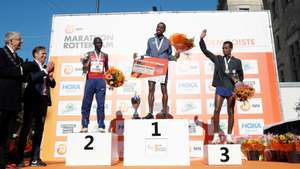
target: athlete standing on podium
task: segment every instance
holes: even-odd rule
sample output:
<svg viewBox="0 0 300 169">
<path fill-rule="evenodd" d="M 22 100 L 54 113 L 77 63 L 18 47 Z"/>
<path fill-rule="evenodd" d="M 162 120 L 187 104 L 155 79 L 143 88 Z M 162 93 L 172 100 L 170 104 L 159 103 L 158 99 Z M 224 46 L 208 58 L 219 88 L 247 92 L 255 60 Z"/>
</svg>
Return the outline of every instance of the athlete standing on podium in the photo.
<svg viewBox="0 0 300 169">
<path fill-rule="evenodd" d="M 202 51 L 214 64 L 214 72 L 212 86 L 216 87 L 215 100 L 215 106 L 213 119 L 214 127 L 214 136 L 212 142 L 213 144 L 220 143 L 219 130 L 219 118 L 224 99 L 228 100 L 227 101 L 228 125 L 228 129 L 226 139 L 226 143 L 233 143 L 232 132 L 233 127 L 234 123 L 234 116 L 235 98 L 234 94 L 235 84 L 241 81 L 243 81 L 244 77 L 241 60 L 231 55 L 232 50 L 233 46 L 232 42 L 226 40 L 223 44 L 223 55 L 225 56 L 215 55 L 206 49 L 206 45 L 203 39 L 206 35 L 207 30 L 203 30 L 200 36 L 200 40 L 199 44 Z"/>
<path fill-rule="evenodd" d="M 176 60 L 180 57 L 180 53 L 178 50 L 175 54 L 175 56 L 172 55 L 172 50 L 170 42 L 163 34 L 165 32 L 166 28 L 166 27 L 165 23 L 161 22 L 157 24 L 155 36 L 148 39 L 147 48 L 145 56 L 154 57 L 170 60 L 168 61 L 178 61 Z M 167 111 L 168 97 L 167 88 L 168 74 L 167 74 L 165 79 L 163 82 L 159 81 L 154 78 L 150 78 L 148 82 L 149 90 L 148 98 L 149 112 L 143 119 L 153 119 L 154 94 L 156 82 L 160 82 L 162 95 L 162 109 L 161 114 L 162 118 L 172 118 L 172 117 Z"/>
<path fill-rule="evenodd" d="M 81 61 L 83 65 L 83 73 L 86 73 L 86 80 L 83 99 L 82 104 L 82 127 L 81 132 L 88 132 L 88 128 L 90 112 L 94 94 L 96 95 L 97 107 L 97 112 L 98 132 L 105 132 L 105 125 L 104 123 L 105 115 L 104 111 L 106 90 L 105 73 L 108 69 L 108 55 L 101 50 L 103 43 L 101 37 L 95 37 L 93 42 L 95 49 L 94 51 L 91 51 L 85 54 Z"/>
</svg>

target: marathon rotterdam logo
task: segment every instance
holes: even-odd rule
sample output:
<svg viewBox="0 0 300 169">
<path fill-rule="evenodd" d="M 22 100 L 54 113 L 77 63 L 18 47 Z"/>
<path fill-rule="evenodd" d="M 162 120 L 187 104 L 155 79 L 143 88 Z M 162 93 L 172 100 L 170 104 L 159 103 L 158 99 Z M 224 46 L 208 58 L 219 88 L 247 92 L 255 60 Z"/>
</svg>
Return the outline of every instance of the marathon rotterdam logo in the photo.
<svg viewBox="0 0 300 169">
<path fill-rule="evenodd" d="M 103 43 L 103 48 L 113 48 L 114 46 L 114 35 L 112 34 L 93 34 L 81 33 L 83 32 L 83 28 L 80 28 L 73 25 L 67 25 L 65 29 L 65 33 L 63 47 L 65 49 L 92 49 L 93 47 L 93 41 L 95 37 L 99 37 L 102 39 Z"/>
</svg>

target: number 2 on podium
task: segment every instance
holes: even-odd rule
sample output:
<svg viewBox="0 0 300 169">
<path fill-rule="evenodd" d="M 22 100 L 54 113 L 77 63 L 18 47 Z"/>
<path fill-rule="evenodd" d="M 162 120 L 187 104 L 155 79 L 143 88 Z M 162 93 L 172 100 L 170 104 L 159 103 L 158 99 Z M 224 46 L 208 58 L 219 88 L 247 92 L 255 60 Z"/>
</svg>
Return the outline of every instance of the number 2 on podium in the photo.
<svg viewBox="0 0 300 169">
<path fill-rule="evenodd" d="M 89 142 L 84 146 L 84 150 L 93 150 L 93 147 L 90 145 L 93 143 L 94 139 L 92 135 L 88 135 L 84 137 L 86 138 L 84 139 L 89 139 Z"/>
<path fill-rule="evenodd" d="M 153 122 L 152 124 L 154 127 L 154 133 L 152 133 L 152 136 L 161 136 L 161 133 L 158 132 L 158 122 Z"/>
</svg>

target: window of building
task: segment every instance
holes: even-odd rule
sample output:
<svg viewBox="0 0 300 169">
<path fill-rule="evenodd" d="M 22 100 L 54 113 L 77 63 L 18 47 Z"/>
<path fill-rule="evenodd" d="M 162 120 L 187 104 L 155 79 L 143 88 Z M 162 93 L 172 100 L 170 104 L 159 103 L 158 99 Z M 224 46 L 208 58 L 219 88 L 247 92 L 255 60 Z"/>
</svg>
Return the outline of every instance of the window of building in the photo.
<svg viewBox="0 0 300 169">
<path fill-rule="evenodd" d="M 295 47 L 295 52 L 296 54 L 300 54 L 300 50 L 299 41 L 297 41 L 296 40 L 295 45 L 294 49 Z"/>
<path fill-rule="evenodd" d="M 293 80 L 295 81 L 299 81 L 298 74 L 297 70 L 293 70 Z"/>
<path fill-rule="evenodd" d="M 251 9 L 247 8 L 239 8 L 239 11 L 249 11 Z"/>
<path fill-rule="evenodd" d="M 289 47 L 289 52 L 288 52 L 290 57 L 293 57 L 295 53 L 294 52 L 294 47 L 295 46 L 291 45 Z"/>
<path fill-rule="evenodd" d="M 296 58 L 294 57 L 292 57 L 292 65 L 293 69 L 297 69 L 297 67 Z"/>
<path fill-rule="evenodd" d="M 275 37 L 275 43 L 276 51 L 279 51 L 281 49 L 279 36 L 277 34 Z"/>
<path fill-rule="evenodd" d="M 278 1 L 274 0 L 271 4 L 271 6 L 272 18 L 274 19 L 278 17 Z"/>
<path fill-rule="evenodd" d="M 285 82 L 284 73 L 284 71 L 282 70 L 280 70 L 280 76 L 279 74 L 280 80 L 280 82 Z"/>
</svg>

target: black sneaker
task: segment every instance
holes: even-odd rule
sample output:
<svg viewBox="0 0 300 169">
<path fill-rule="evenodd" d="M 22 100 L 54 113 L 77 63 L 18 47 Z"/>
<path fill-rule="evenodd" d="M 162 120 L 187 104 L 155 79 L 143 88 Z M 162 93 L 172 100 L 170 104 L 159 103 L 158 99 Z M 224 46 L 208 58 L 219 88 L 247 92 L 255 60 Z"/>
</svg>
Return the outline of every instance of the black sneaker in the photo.
<svg viewBox="0 0 300 169">
<path fill-rule="evenodd" d="M 154 119 L 154 117 L 152 113 L 148 113 L 145 117 L 142 118 L 144 119 Z"/>
<path fill-rule="evenodd" d="M 23 162 L 21 162 L 16 165 L 18 166 L 16 167 L 21 168 L 25 167 L 25 163 Z"/>
<path fill-rule="evenodd" d="M 44 167 L 48 165 L 40 159 L 38 160 L 33 160 L 30 162 L 30 166 L 33 166 L 31 167 L 35 166 Z"/>
</svg>

